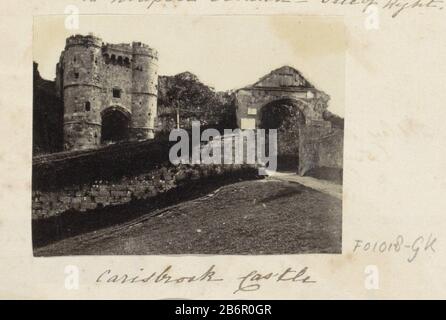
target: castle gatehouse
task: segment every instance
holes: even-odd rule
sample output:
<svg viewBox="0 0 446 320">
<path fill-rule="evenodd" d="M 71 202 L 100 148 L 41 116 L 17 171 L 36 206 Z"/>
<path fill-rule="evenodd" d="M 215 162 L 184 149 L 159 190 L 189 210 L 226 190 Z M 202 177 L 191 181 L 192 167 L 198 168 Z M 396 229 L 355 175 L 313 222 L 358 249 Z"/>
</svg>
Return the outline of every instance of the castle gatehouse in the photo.
<svg viewBox="0 0 446 320">
<path fill-rule="evenodd" d="M 145 140 L 154 138 L 154 130 L 157 111 L 158 71 L 158 54 L 156 50 L 137 41 L 130 44 L 111 44 L 103 43 L 101 39 L 90 34 L 86 36 L 77 35 L 67 38 L 65 48 L 56 67 L 56 87 L 59 97 L 63 100 L 64 108 L 64 150 L 77 150 L 97 147 L 103 144 L 125 140 Z"/>
</svg>

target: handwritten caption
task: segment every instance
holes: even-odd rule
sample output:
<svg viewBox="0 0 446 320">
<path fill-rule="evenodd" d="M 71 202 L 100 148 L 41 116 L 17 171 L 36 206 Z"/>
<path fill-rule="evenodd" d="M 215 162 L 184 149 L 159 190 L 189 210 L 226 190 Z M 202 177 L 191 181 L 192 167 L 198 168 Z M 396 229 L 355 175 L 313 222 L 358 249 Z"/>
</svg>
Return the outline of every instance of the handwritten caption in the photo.
<svg viewBox="0 0 446 320">
<path fill-rule="evenodd" d="M 425 9 L 443 10 L 445 1 L 443 0 L 320 0 L 321 4 L 339 6 L 353 6 L 362 8 L 362 12 L 365 13 L 367 12 L 369 8 L 373 6 L 386 12 L 390 13 L 392 18 L 395 18 L 404 12 L 412 11 L 416 10 Z"/>
<path fill-rule="evenodd" d="M 422 9 L 429 10 L 443 10 L 445 5 L 445 0 L 81 0 L 84 2 L 94 3 L 99 2 L 107 2 L 113 5 L 127 4 L 142 5 L 148 10 L 158 5 L 165 6 L 169 4 L 176 5 L 180 3 L 196 3 L 200 2 L 215 3 L 249 3 L 257 6 L 259 5 L 278 4 L 299 5 L 319 5 L 327 7 L 329 6 L 334 7 L 338 6 L 349 7 L 358 7 L 363 13 L 367 13 L 370 7 L 375 7 L 385 12 L 390 13 L 391 17 L 395 18 L 399 16 L 404 12 L 414 11 Z"/>
<path fill-rule="evenodd" d="M 353 253 L 374 253 L 383 254 L 387 253 L 400 254 L 405 254 L 406 258 L 409 263 L 413 262 L 420 254 L 436 253 L 435 245 L 437 244 L 437 239 L 434 235 L 430 234 L 426 236 L 421 235 L 412 239 L 408 239 L 401 235 L 396 236 L 395 239 L 384 241 L 375 241 L 355 240 Z"/>
<path fill-rule="evenodd" d="M 116 273 L 110 269 L 104 271 L 96 278 L 96 283 L 107 284 L 145 284 L 149 283 L 156 284 L 174 284 L 204 282 L 221 282 L 227 280 L 217 273 L 215 265 L 210 266 L 204 273 L 198 274 L 193 274 L 185 276 L 178 276 L 175 273 L 171 264 L 159 272 L 147 272 L 144 268 L 140 268 L 135 274 L 121 273 Z M 238 284 L 233 293 L 236 294 L 242 292 L 251 292 L 260 290 L 263 284 L 268 282 L 281 283 L 285 282 L 308 285 L 316 282 L 309 274 L 308 267 L 295 269 L 289 267 L 281 271 L 275 272 L 269 272 L 263 273 L 256 270 L 253 270 L 237 278 L 236 279 Z"/>
</svg>

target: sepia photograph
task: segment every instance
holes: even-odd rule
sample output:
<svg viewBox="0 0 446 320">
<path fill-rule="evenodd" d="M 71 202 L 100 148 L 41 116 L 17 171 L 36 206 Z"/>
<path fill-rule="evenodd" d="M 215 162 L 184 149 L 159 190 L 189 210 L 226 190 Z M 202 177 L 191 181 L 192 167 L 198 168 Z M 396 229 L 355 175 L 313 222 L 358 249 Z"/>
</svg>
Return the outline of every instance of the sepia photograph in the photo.
<svg viewBox="0 0 446 320">
<path fill-rule="evenodd" d="M 445 76 L 446 37 L 439 31 L 446 26 L 442 3 L 428 0 L 306 1 L 214 1 L 73 1 L 2 1 L 2 41 L 0 78 L 2 114 L 0 164 L 2 181 L 0 227 L 0 299 L 112 300 L 114 305 L 98 307 L 99 312 L 139 310 L 161 311 L 165 319 L 218 318 L 228 315 L 286 318 L 300 310 L 300 302 L 320 299 L 365 300 L 440 299 L 445 297 L 445 241 L 446 175 Z M 120 308 L 114 300 L 149 300 L 145 308 Z"/>
<path fill-rule="evenodd" d="M 34 256 L 117 255 L 178 255 L 197 254 L 222 255 L 342 254 L 342 205 L 345 85 L 345 34 L 343 20 L 337 17 L 287 16 L 111 16 L 90 15 L 81 16 L 77 30 L 66 29 L 64 16 L 34 16 L 33 30 L 32 201 L 32 236 Z"/>
</svg>

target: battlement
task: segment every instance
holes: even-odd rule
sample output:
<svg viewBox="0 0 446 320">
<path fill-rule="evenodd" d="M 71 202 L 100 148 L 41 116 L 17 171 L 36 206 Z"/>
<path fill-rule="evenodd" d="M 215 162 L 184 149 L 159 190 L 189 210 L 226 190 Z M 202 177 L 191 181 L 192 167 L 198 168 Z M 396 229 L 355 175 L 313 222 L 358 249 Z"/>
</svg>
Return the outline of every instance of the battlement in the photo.
<svg viewBox="0 0 446 320">
<path fill-rule="evenodd" d="M 155 49 L 150 47 L 146 44 L 139 42 L 133 42 L 132 44 L 133 50 L 133 54 L 150 56 L 152 58 L 157 60 L 158 58 L 158 51 Z"/>
<path fill-rule="evenodd" d="M 121 56 L 130 58 L 130 56 L 137 55 L 141 55 L 149 57 L 152 59 L 157 60 L 158 58 L 158 51 L 150 47 L 146 44 L 139 42 L 134 42 L 131 44 L 122 43 L 120 44 L 111 44 L 107 43 L 102 46 L 102 51 L 104 55 L 110 56 L 115 55 L 116 57 Z"/>
<path fill-rule="evenodd" d="M 102 46 L 102 51 L 105 52 L 113 52 L 120 53 L 128 55 L 132 55 L 133 53 L 133 49 L 131 45 L 129 44 L 124 43 L 118 44 L 113 44 L 107 43 Z"/>
<path fill-rule="evenodd" d="M 91 46 L 100 47 L 103 45 L 102 39 L 93 35 L 94 34 L 84 35 L 77 34 L 72 36 L 71 36 L 66 39 L 66 48 L 73 46 L 83 46 L 87 47 Z"/>
<path fill-rule="evenodd" d="M 144 55 L 156 60 L 158 59 L 158 51 L 146 44 L 139 42 L 113 44 L 103 42 L 102 39 L 92 34 L 84 35 L 77 34 L 71 36 L 66 39 L 66 49 L 73 46 L 94 47 L 101 48 L 103 53 L 114 54 L 118 55 L 119 54 L 127 56 L 134 55 Z"/>
</svg>

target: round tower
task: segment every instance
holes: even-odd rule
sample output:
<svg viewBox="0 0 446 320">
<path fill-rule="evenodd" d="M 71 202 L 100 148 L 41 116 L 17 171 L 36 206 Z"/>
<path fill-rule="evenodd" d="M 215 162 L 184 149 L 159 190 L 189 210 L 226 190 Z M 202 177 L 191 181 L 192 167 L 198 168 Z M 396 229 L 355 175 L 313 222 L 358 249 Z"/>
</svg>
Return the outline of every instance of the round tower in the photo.
<svg viewBox="0 0 446 320">
<path fill-rule="evenodd" d="M 155 120 L 157 116 L 157 102 L 158 80 L 158 54 L 156 50 L 146 45 L 135 41 L 132 45 L 133 49 L 132 70 L 132 108 L 131 133 L 131 138 L 136 140 L 149 139 L 154 139 Z"/>
<path fill-rule="evenodd" d="M 102 89 L 100 81 L 100 65 L 102 41 L 101 39 L 92 35 L 84 36 L 78 35 L 67 38 L 62 60 L 63 66 L 63 88 L 64 110 L 64 150 L 76 150 L 96 147 L 100 144 L 101 138 L 101 101 Z"/>
</svg>

